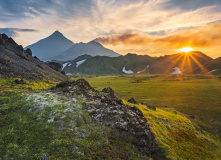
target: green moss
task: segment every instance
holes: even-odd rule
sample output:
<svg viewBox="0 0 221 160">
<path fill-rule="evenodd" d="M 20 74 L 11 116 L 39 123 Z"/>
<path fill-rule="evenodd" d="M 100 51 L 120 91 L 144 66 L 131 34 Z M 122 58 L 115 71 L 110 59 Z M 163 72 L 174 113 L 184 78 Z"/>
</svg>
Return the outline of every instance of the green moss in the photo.
<svg viewBox="0 0 221 160">
<path fill-rule="evenodd" d="M 156 140 L 160 148 L 161 152 L 158 152 L 159 156 L 167 156 L 164 158 L 173 159 L 185 159 L 198 160 L 205 159 L 203 160 L 220 159 L 221 157 L 221 142 L 216 138 L 205 131 L 204 131 L 194 123 L 185 117 L 179 114 L 180 113 L 176 114 L 172 112 L 168 112 L 160 109 L 158 107 L 156 111 L 150 109 L 145 106 L 138 104 L 140 105 L 136 105 L 143 113 L 149 124 L 156 138 Z M 125 105 L 126 104 L 132 105 L 128 102 L 124 101 Z M 165 155 L 160 155 L 161 153 Z"/>
</svg>

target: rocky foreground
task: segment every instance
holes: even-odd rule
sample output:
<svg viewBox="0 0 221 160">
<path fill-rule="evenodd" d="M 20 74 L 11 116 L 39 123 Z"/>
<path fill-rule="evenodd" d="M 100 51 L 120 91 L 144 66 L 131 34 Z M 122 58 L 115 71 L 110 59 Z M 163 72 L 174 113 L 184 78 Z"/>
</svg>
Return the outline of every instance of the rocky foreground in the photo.
<svg viewBox="0 0 221 160">
<path fill-rule="evenodd" d="M 58 84 L 50 89 L 53 92 L 61 94 L 78 95 L 82 95 L 87 98 L 83 104 L 83 109 L 87 111 L 96 123 L 109 127 L 115 130 L 116 135 L 124 139 L 125 141 L 130 142 L 136 146 L 138 150 L 145 154 L 150 155 L 154 150 L 154 135 L 151 131 L 149 127 L 148 123 L 142 112 L 136 107 L 132 105 L 124 105 L 123 101 L 119 98 L 117 96 L 113 90 L 109 87 L 102 90 L 102 92 L 99 92 L 92 88 L 87 81 L 83 79 L 78 79 L 80 80 L 69 82 L 62 82 Z"/>
</svg>

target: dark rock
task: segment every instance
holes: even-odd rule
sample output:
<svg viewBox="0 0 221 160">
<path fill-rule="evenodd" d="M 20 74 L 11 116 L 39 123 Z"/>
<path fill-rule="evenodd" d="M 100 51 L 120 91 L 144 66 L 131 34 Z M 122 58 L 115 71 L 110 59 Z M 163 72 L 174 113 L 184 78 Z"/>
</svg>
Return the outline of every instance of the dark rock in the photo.
<svg viewBox="0 0 221 160">
<path fill-rule="evenodd" d="M 133 98 L 131 98 L 127 101 L 133 104 L 138 104 L 138 102 Z"/>
<path fill-rule="evenodd" d="M 88 113 L 94 118 L 96 122 L 106 126 L 110 127 L 115 130 L 117 135 L 115 136 L 120 136 L 121 138 L 131 142 L 132 143 L 142 152 L 147 154 L 148 156 L 153 150 L 154 139 L 154 135 L 151 131 L 143 114 L 137 107 L 133 106 L 123 106 L 123 107 L 116 105 L 100 105 L 98 108 L 96 105 L 96 109 L 92 110 L 88 110 Z"/>
<path fill-rule="evenodd" d="M 0 45 L 4 45 L 3 46 L 5 45 L 5 40 L 3 39 L 1 33 L 0 35 Z"/>
<path fill-rule="evenodd" d="M 26 82 L 25 81 L 21 79 L 22 80 L 16 79 L 14 82 L 17 84 L 26 84 Z"/>
<path fill-rule="evenodd" d="M 141 111 L 137 107 L 132 105 L 128 106 L 123 104 L 122 100 L 117 97 L 114 92 L 110 87 L 103 89 L 102 92 L 91 92 L 91 86 L 85 79 L 80 79 L 75 82 L 62 82 L 55 86 L 58 90 L 61 87 L 60 91 L 64 92 L 68 92 L 72 93 L 73 91 L 77 94 L 82 95 L 82 94 L 86 97 L 88 101 L 82 104 L 82 108 L 88 112 L 95 122 L 105 126 L 107 126 L 113 129 L 115 134 L 114 136 L 117 136 L 122 139 L 133 144 L 142 152 L 150 156 L 153 150 L 154 152 L 154 146 L 155 138 L 153 133 L 149 127 L 146 119 Z"/>
<path fill-rule="evenodd" d="M 31 49 L 27 48 L 25 51 L 27 55 L 28 56 L 32 57 L 32 53 Z"/>
<path fill-rule="evenodd" d="M 15 45 L 17 45 L 17 43 L 11 38 L 9 38 L 7 39 L 8 43 Z"/>
<path fill-rule="evenodd" d="M 61 72 L 62 68 L 62 65 L 60 63 L 54 62 L 49 62 L 45 64 L 47 64 L 47 65 L 56 71 Z"/>
<path fill-rule="evenodd" d="M 66 73 L 63 71 L 61 71 L 61 75 L 62 74 L 66 76 Z"/>
<path fill-rule="evenodd" d="M 92 88 L 88 82 L 84 79 L 79 79 L 76 81 L 76 85 L 77 85 L 82 89 L 89 90 L 93 90 L 94 92 L 94 88 Z"/>
<path fill-rule="evenodd" d="M 5 34 L 1 34 L 3 39 L 8 39 L 8 36 Z"/>
<path fill-rule="evenodd" d="M 73 83 L 68 81 L 64 81 L 56 85 L 57 88 L 64 88 L 69 86 Z"/>
<path fill-rule="evenodd" d="M 19 51 L 24 52 L 24 47 L 23 49 L 22 45 L 18 45 L 17 48 Z"/>
<path fill-rule="evenodd" d="M 102 92 L 107 93 L 112 97 L 110 98 L 114 98 L 117 97 L 115 93 L 112 88 L 108 87 L 107 87 L 103 89 Z"/>
<path fill-rule="evenodd" d="M 36 56 L 32 57 L 40 61 Z"/>
</svg>

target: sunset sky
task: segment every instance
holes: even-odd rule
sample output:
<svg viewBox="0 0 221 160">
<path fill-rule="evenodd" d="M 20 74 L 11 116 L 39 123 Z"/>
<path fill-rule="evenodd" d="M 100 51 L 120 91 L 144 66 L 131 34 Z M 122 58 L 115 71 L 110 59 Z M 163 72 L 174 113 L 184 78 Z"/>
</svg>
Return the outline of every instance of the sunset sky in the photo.
<svg viewBox="0 0 221 160">
<path fill-rule="evenodd" d="M 95 39 L 106 47 L 111 49 L 121 54 L 132 53 L 143 54 L 147 54 L 151 56 L 157 56 L 181 52 L 180 49 L 186 47 L 190 47 L 194 50 L 201 51 L 210 56 L 216 58 L 221 56 L 221 0 L 0 0 L 0 32 L 5 33 L 14 38 L 18 44 L 24 45 L 24 47 L 50 35 L 56 30 L 58 30 L 75 43 L 83 42 L 87 42 Z"/>
</svg>

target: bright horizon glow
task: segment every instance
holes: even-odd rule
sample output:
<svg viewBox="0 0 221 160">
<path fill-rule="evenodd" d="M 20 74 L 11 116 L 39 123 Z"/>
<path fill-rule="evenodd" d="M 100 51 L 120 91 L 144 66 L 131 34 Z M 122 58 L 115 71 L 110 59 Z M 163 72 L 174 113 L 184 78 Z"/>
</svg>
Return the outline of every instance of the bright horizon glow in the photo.
<svg viewBox="0 0 221 160">
<path fill-rule="evenodd" d="M 187 52 L 193 51 L 193 49 L 189 47 L 184 47 L 186 48 L 179 49 L 183 52 L 189 53 Z"/>
</svg>

